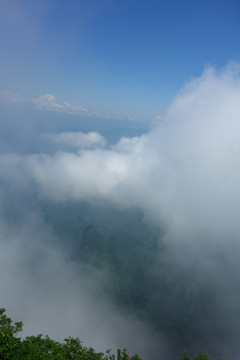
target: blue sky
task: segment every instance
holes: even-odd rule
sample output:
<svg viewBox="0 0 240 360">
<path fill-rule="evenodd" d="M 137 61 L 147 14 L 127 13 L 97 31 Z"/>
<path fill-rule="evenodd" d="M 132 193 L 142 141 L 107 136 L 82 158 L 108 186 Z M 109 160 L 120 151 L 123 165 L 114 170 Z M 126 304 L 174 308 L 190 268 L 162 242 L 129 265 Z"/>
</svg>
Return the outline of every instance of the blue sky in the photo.
<svg viewBox="0 0 240 360">
<path fill-rule="evenodd" d="M 48 94 L 53 94 L 59 103 L 68 102 L 100 113 L 130 113 L 134 116 L 151 118 L 162 114 L 176 94 L 186 81 L 201 74 L 205 66 L 209 64 L 221 68 L 231 60 L 240 61 L 240 5 L 239 1 L 215 0 L 190 1 L 186 0 L 159 1 L 151 0 L 73 0 L 69 1 L 57 0 L 48 1 L 9 0 L 0 3 L 0 40 L 1 44 L 0 61 L 0 91 L 8 91 L 27 98 L 35 98 Z"/>
</svg>

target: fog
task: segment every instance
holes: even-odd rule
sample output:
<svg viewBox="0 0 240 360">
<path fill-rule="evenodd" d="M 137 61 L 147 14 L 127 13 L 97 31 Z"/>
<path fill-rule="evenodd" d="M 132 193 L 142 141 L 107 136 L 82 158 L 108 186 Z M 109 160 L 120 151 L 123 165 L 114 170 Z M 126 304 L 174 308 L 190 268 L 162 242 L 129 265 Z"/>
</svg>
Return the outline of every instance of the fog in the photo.
<svg viewBox="0 0 240 360">
<path fill-rule="evenodd" d="M 154 127 L 152 131 L 142 137 L 127 141 L 123 139 L 111 149 L 81 150 L 74 152 L 67 152 L 59 151 L 52 156 L 44 155 L 34 155 L 26 159 L 33 177 L 45 195 L 58 199 L 65 198 L 79 199 L 90 196 L 95 197 L 107 197 L 114 201 L 140 205 L 151 211 L 154 216 L 158 213 L 162 217 L 171 218 L 171 225 L 185 226 L 189 225 L 195 230 L 213 231 L 217 235 L 231 232 L 235 234 L 238 227 L 237 209 L 238 205 L 239 163 L 239 94 L 240 88 L 236 65 L 230 65 L 219 73 L 212 69 L 206 69 L 201 78 L 191 81 L 174 100 L 162 121 Z"/>
<path fill-rule="evenodd" d="M 9 315 L 16 321 L 24 320 L 24 330 L 22 336 L 37 334 L 47 334 L 51 337 L 60 341 L 70 336 L 79 337 L 85 345 L 92 346 L 99 351 L 104 351 L 111 348 L 115 351 L 117 347 L 122 348 L 126 346 L 132 353 L 141 352 L 147 356 L 154 358 L 154 352 L 158 348 L 156 336 L 151 328 L 143 324 L 130 314 L 118 312 L 104 297 L 100 284 L 107 275 L 82 267 L 70 262 L 57 245 L 53 234 L 40 219 L 29 215 L 27 222 L 11 229 L 2 223 L 1 228 L 1 251 L 0 262 L 1 266 L 0 277 L 1 306 L 6 308 Z"/>
<path fill-rule="evenodd" d="M 212 348 L 218 348 L 224 355 L 231 354 L 233 360 L 238 358 L 240 288 L 239 284 L 240 230 L 239 214 L 240 210 L 240 91 L 239 64 L 231 63 L 219 71 L 212 67 L 207 67 L 199 78 L 189 80 L 172 102 L 162 119 L 154 122 L 150 131 L 142 136 L 123 137 L 115 145 L 111 144 L 98 132 L 84 134 L 62 131 L 50 133 L 49 129 L 39 134 L 39 138 L 44 134 L 46 141 L 58 143 L 57 151 L 37 153 L 17 154 L 13 150 L 0 156 L 2 212 L 13 196 L 29 189 L 32 196 L 57 202 L 87 200 L 92 201 L 107 200 L 118 206 L 129 208 L 138 206 L 147 218 L 165 229 L 164 241 L 169 272 L 169 276 L 184 284 L 187 276 L 192 291 L 201 296 L 201 289 L 205 287 L 215 293 L 214 303 L 210 304 L 213 317 L 200 319 L 199 329 L 212 339 Z M 31 216 L 27 211 L 20 223 L 10 226 L 4 215 L 1 221 L 1 240 L 0 283 L 1 303 L 16 320 L 24 320 L 26 333 L 39 332 L 55 337 L 78 336 L 86 343 L 101 350 L 125 345 L 131 352 L 139 352 L 146 359 L 154 359 L 151 350 L 164 358 L 170 352 L 171 344 L 147 325 L 126 313 L 121 313 L 102 296 L 99 284 L 106 275 L 80 268 L 63 253 L 55 236 L 40 217 L 37 209 L 31 210 Z M 20 207 L 29 208 L 23 197 Z M 199 344 L 204 347 L 204 342 L 199 339 Z"/>
</svg>

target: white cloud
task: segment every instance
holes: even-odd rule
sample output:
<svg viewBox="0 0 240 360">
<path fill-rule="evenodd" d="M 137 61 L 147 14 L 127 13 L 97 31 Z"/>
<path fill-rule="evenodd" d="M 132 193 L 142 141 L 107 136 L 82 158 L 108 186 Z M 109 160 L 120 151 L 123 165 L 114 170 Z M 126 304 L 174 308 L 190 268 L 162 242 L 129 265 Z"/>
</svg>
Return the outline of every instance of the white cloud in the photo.
<svg viewBox="0 0 240 360">
<path fill-rule="evenodd" d="M 80 106 L 73 105 L 67 102 L 65 102 L 62 104 L 58 104 L 54 95 L 50 94 L 46 94 L 46 95 L 39 96 L 38 98 L 33 98 L 32 100 L 36 107 L 43 110 L 49 110 L 59 112 L 64 112 L 68 113 L 79 114 L 88 112 L 89 111 L 85 108 L 79 105 Z"/>
<path fill-rule="evenodd" d="M 164 253 L 169 264 L 171 258 L 174 269 L 181 274 L 176 278 L 183 282 L 181 270 L 190 269 L 196 287 L 200 289 L 207 283 L 215 293 L 218 306 L 220 310 L 216 310 L 216 316 L 227 330 L 231 328 L 238 339 L 240 330 L 238 324 L 240 293 L 239 289 L 240 229 L 239 215 L 240 210 L 240 82 L 238 66 L 232 64 L 219 72 L 211 68 L 206 69 L 202 76 L 189 82 L 174 100 L 165 115 L 148 134 L 138 138 L 123 138 L 112 148 L 96 148 L 74 152 L 59 152 L 53 155 L 38 154 L 24 157 L 13 157 L 4 155 L 0 157 L 0 167 L 6 183 L 11 189 L 11 182 L 19 181 L 22 173 L 34 180 L 43 195 L 57 200 L 108 199 L 125 206 L 139 206 L 145 210 L 146 214 L 160 224 L 164 222 L 166 226 L 165 241 L 167 245 Z M 63 134 L 62 140 L 72 144 L 77 140 Z M 8 170 L 13 166 L 15 171 Z"/>
<path fill-rule="evenodd" d="M 104 137 L 97 132 L 81 133 L 83 132 L 61 132 L 63 133 L 55 134 L 47 134 L 47 137 L 52 140 L 60 144 L 70 145 L 71 146 L 79 148 L 101 148 L 105 146 L 106 145 L 106 141 Z"/>
<path fill-rule="evenodd" d="M 141 141 L 144 137 L 144 135 L 140 137 L 135 137 L 131 138 L 127 137 L 122 137 L 117 144 L 116 144 L 112 147 L 115 151 L 122 152 L 131 152 L 137 143 L 141 142 Z"/>
<path fill-rule="evenodd" d="M 239 191 L 240 173 L 240 81 L 237 65 L 232 64 L 219 72 L 211 68 L 206 69 L 201 77 L 191 80 L 174 100 L 162 120 L 147 134 L 138 138 L 122 138 L 114 147 L 101 149 L 99 147 L 104 146 L 104 140 L 99 134 L 63 133 L 52 136 L 55 141 L 79 147 L 89 147 L 76 153 L 60 152 L 54 155 L 33 155 L 22 160 L 43 193 L 56 199 L 69 199 L 106 198 L 122 204 L 140 206 L 159 221 L 164 219 L 174 233 L 206 232 L 220 239 L 231 237 L 240 232 L 240 224 L 238 218 L 240 211 L 240 195 Z M 54 98 L 49 97 L 46 101 L 55 104 Z"/>
<path fill-rule="evenodd" d="M 166 219 L 170 219 L 180 226 L 184 225 L 195 228 L 203 228 L 215 232 L 240 230 L 239 222 L 236 214 L 240 213 L 240 197 L 238 189 L 240 181 L 240 105 L 240 81 L 235 69 L 230 66 L 218 73 L 213 69 L 207 69 L 200 78 L 192 80 L 175 99 L 166 114 L 164 119 L 147 135 L 140 138 L 123 139 L 111 150 L 101 150 L 83 151 L 79 154 L 59 153 L 54 156 L 31 157 L 30 165 L 34 177 L 45 193 L 52 196 L 66 198 L 107 197 L 115 201 L 141 205 L 153 213 L 164 215 Z M 216 225 L 220 223 L 225 226 Z"/>
</svg>

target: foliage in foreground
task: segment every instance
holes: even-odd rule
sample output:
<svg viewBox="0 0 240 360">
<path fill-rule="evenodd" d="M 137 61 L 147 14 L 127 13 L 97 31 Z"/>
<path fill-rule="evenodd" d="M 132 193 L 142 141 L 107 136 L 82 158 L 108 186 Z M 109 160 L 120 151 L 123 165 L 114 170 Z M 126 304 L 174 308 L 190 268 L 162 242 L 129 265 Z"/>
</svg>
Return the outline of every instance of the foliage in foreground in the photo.
<svg viewBox="0 0 240 360">
<path fill-rule="evenodd" d="M 84 347 L 78 338 L 71 338 L 65 339 L 63 343 L 58 342 L 51 339 L 48 336 L 44 337 L 41 335 L 27 337 L 22 339 L 16 335 L 22 330 L 23 322 L 17 322 L 13 323 L 11 319 L 5 314 L 6 310 L 2 308 L 0 310 L 0 360 L 72 360 L 141 360 L 139 356 L 137 355 L 130 356 L 126 349 L 121 350 L 117 349 L 117 356 L 111 353 L 111 350 L 107 350 L 105 354 L 101 352 L 99 353 L 92 348 Z M 211 360 L 206 353 L 200 353 L 195 356 L 194 360 Z M 180 360 L 191 360 L 184 351 L 183 356 Z"/>
<path fill-rule="evenodd" d="M 11 319 L 5 314 L 5 309 L 0 309 L 0 360 L 66 360 L 70 359 L 79 360 L 141 360 L 138 355 L 130 356 L 126 349 L 122 350 L 118 349 L 116 357 L 109 349 L 106 354 L 97 352 L 92 348 L 84 347 L 78 338 L 69 338 L 64 340 L 64 343 L 60 343 L 49 338 L 48 336 L 44 337 L 41 335 L 27 337 L 22 339 L 16 335 L 22 330 L 22 322 L 17 322 L 13 323 Z"/>
</svg>

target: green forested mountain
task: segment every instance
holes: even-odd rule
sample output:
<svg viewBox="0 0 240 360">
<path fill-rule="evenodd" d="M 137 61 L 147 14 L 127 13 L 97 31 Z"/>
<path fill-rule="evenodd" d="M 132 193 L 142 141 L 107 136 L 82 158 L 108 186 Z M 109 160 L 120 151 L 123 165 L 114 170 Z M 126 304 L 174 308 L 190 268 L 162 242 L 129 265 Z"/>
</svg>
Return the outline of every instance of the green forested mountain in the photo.
<svg viewBox="0 0 240 360">
<path fill-rule="evenodd" d="M 50 203 L 42 207 L 45 219 L 51 226 L 61 242 L 63 247 L 68 250 L 71 257 L 75 262 L 102 271 L 106 276 L 101 288 L 103 292 L 114 305 L 149 323 L 158 334 L 164 334 L 177 354 L 185 348 L 193 352 L 204 348 L 214 354 L 218 354 L 208 331 L 205 327 L 205 319 L 213 323 L 219 337 L 223 330 L 222 325 L 215 317 L 216 296 L 211 288 L 195 286 L 191 272 L 179 273 L 172 270 L 173 264 L 169 264 L 166 254 L 163 238 L 164 233 L 162 225 L 158 227 L 148 222 L 142 213 L 136 209 L 120 209 L 108 204 L 85 203 L 77 204 L 57 204 Z"/>
<path fill-rule="evenodd" d="M 84 202 L 79 203 L 71 202 L 50 202 L 40 199 L 35 206 L 44 222 L 51 230 L 57 245 L 61 247 L 67 258 L 75 264 L 80 266 L 79 277 L 83 268 L 86 274 L 92 270 L 103 275 L 98 285 L 101 289 L 97 294 L 111 303 L 116 308 L 148 324 L 161 339 L 163 334 L 176 357 L 185 349 L 191 354 L 201 349 L 206 350 L 215 356 L 226 355 L 231 355 L 231 348 L 222 354 L 222 348 L 226 335 L 229 339 L 234 335 L 229 327 L 227 333 L 221 317 L 217 316 L 219 303 L 219 299 L 211 287 L 195 282 L 194 273 L 187 268 L 175 268 L 175 264 L 169 260 L 164 241 L 164 225 L 152 225 L 139 209 L 132 209 L 120 208 L 108 203 Z M 23 217 L 29 214 L 14 207 L 14 197 L 5 216 L 9 223 L 21 223 Z M 215 345 L 219 343 L 219 350 Z M 18 206 L 20 202 L 18 198 L 17 202 Z M 30 203 L 33 208 L 34 203 Z"/>
</svg>

